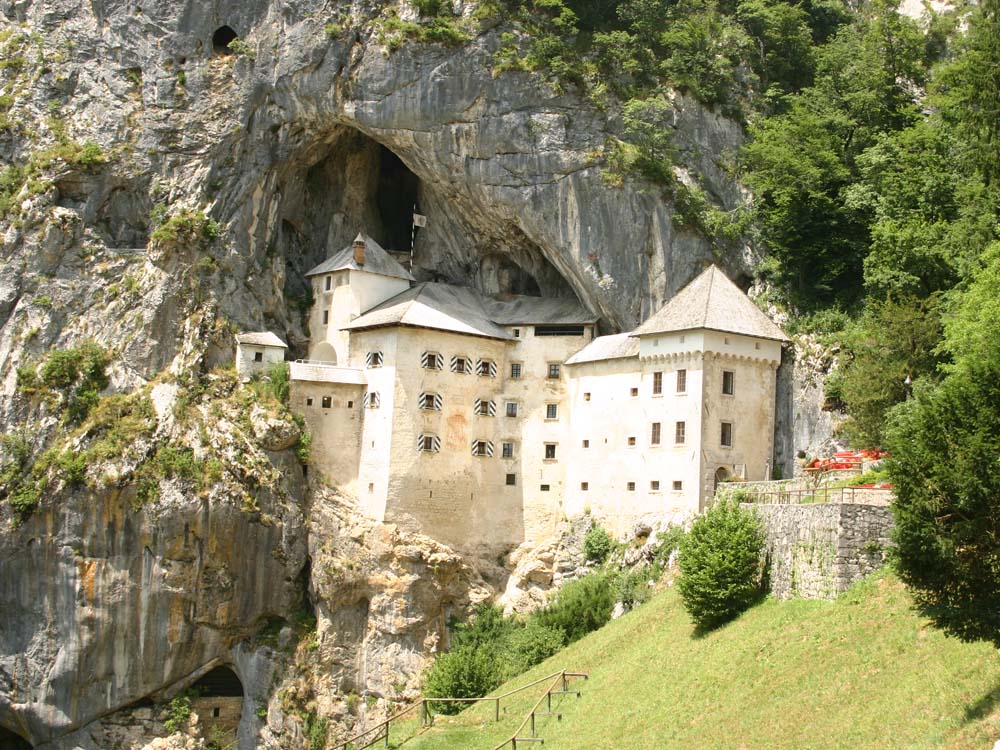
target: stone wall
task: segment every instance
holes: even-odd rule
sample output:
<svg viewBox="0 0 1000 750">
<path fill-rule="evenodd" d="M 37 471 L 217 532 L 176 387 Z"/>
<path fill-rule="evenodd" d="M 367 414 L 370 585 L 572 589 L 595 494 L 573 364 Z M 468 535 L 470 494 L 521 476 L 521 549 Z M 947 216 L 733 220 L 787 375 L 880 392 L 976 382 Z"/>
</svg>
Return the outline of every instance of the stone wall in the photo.
<svg viewBox="0 0 1000 750">
<path fill-rule="evenodd" d="M 862 504 L 837 503 L 831 504 L 789 505 L 744 504 L 743 507 L 755 510 L 763 523 L 766 533 L 771 593 L 781 600 L 797 596 L 808 598 L 834 598 L 856 581 L 881 567 L 885 563 L 887 547 L 891 546 L 892 515 L 889 508 Z"/>
</svg>

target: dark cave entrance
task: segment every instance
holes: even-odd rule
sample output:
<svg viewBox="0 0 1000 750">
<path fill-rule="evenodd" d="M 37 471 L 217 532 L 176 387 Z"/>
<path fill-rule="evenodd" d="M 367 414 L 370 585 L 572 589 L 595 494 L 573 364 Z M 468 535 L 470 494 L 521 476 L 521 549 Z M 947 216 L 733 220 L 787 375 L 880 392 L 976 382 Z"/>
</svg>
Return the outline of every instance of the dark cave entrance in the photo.
<svg viewBox="0 0 1000 750">
<path fill-rule="evenodd" d="M 10 730 L 0 726 L 0 750 L 31 750 L 33 746 L 24 738 Z"/>
<path fill-rule="evenodd" d="M 232 54 L 233 52 L 229 47 L 230 43 L 240 37 L 229 25 L 223 25 L 217 29 L 213 34 L 212 40 L 213 50 L 216 54 Z"/>
<path fill-rule="evenodd" d="M 383 145 L 380 145 L 376 202 L 386 249 L 398 251 L 410 251 L 413 239 L 413 214 L 417 212 L 419 180 L 409 169 L 397 155 Z"/>
<path fill-rule="evenodd" d="M 192 686 L 198 693 L 199 697 L 243 697 L 244 693 L 243 687 L 239 678 L 232 669 L 226 666 L 221 666 L 213 669 L 197 680 Z"/>
</svg>

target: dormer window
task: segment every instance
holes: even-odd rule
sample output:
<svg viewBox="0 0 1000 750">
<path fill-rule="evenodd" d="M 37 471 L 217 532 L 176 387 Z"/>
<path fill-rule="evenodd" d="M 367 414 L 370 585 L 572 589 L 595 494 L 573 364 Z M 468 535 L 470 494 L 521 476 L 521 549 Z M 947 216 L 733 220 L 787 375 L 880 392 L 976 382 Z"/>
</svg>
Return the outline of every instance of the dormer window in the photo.
<svg viewBox="0 0 1000 750">
<path fill-rule="evenodd" d="M 380 351 L 371 351 L 366 354 L 366 368 L 375 368 L 383 366 L 383 353 Z"/>
</svg>

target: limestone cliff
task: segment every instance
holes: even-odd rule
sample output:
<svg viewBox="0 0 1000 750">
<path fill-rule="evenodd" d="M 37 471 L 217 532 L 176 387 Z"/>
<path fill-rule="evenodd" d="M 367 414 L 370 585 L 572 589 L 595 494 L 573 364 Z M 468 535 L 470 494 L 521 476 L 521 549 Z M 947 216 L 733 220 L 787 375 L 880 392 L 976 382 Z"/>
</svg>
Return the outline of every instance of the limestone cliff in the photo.
<svg viewBox="0 0 1000 750">
<path fill-rule="evenodd" d="M 0 725 L 43 747 L 99 746 L 98 720 L 144 699 L 167 699 L 219 662 L 235 666 L 247 694 L 239 746 L 302 746 L 304 726 L 321 714 L 348 726 L 366 717 L 346 700 L 354 692 L 372 696 L 373 711 L 412 692 L 423 664 L 445 632 L 444 619 L 490 593 L 477 572 L 448 550 L 389 528 L 360 528 L 348 505 L 308 484 L 294 453 L 295 427 L 279 418 L 268 435 L 207 405 L 186 423 L 175 426 L 172 388 L 211 382 L 210 369 L 231 360 L 234 331 L 270 329 L 284 336 L 299 356 L 305 336 L 301 314 L 310 300 L 301 274 L 364 229 L 389 249 L 409 251 L 413 209 L 428 217 L 412 247 L 415 275 L 507 291 L 579 296 L 612 329 L 630 328 L 690 279 L 708 258 L 723 262 L 734 277 L 747 276 L 754 258 L 746 245 L 722 253 L 680 220 L 660 188 L 630 177 L 608 180 L 603 149 L 622 129 L 617 119 L 538 74 L 495 72 L 491 60 L 506 29 L 501 20 L 475 20 L 472 6 L 457 5 L 468 39 L 454 46 L 418 42 L 393 29 L 392 18 L 414 18 L 414 8 L 311 0 L 147 0 L 0 0 L 0 233 L 0 429 L 25 436 L 34 462 L 52 445 L 71 453 L 89 442 L 18 381 L 51 351 L 93 340 L 110 354 L 106 395 L 161 387 L 149 434 L 120 449 L 123 457 L 57 477 L 19 526 L 5 505 L 0 522 Z M 672 116 L 680 173 L 728 210 L 742 201 L 728 168 L 743 137 L 739 125 L 677 93 Z M 223 466 L 222 477 L 159 476 L 155 498 L 139 497 L 138 466 L 158 455 L 157 444 Z M 318 617 L 314 632 L 294 622 L 301 609 Z"/>
</svg>

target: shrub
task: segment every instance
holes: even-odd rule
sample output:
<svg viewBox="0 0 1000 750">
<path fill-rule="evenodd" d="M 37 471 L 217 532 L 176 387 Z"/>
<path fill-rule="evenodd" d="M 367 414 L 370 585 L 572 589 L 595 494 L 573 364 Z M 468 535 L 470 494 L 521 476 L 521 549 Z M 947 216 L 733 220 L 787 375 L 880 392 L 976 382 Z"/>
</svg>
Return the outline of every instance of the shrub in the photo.
<svg viewBox="0 0 1000 750">
<path fill-rule="evenodd" d="M 188 690 L 178 695 L 171 700 L 166 710 L 166 717 L 164 725 L 168 732 L 173 733 L 183 729 L 191 714 L 192 710 L 191 700 L 193 695 L 192 691 Z"/>
<path fill-rule="evenodd" d="M 495 647 L 487 646 L 480 647 L 465 645 L 443 654 L 436 659 L 428 675 L 424 693 L 428 698 L 441 697 L 481 697 L 502 683 L 502 673 L 499 666 Z M 454 714 L 461 710 L 465 705 L 458 703 L 441 703 L 436 706 L 443 714 Z"/>
<path fill-rule="evenodd" d="M 600 564 L 606 561 L 614 547 L 614 542 L 610 536 L 600 525 L 595 524 L 590 527 L 585 535 L 583 549 L 587 560 Z"/>
<path fill-rule="evenodd" d="M 571 643 L 606 624 L 609 620 L 615 604 L 615 594 L 607 577 L 602 574 L 591 574 L 568 584 L 559 592 L 554 602 L 537 614 L 536 618 L 541 625 L 561 631 L 565 637 L 567 643 Z"/>
<path fill-rule="evenodd" d="M 508 634 L 502 647 L 502 682 L 523 672 L 553 655 L 565 646 L 566 641 L 564 633 L 558 629 L 544 625 L 534 619 L 529 619 L 524 626 L 513 629 Z"/>
<path fill-rule="evenodd" d="M 719 502 L 696 521 L 681 546 L 679 562 L 681 574 L 678 584 L 684 605 L 699 629 L 710 629 L 729 621 L 748 608 L 760 598 L 762 591 L 762 559 L 764 548 L 764 536 L 756 515 L 743 509 L 735 502 Z"/>
</svg>

